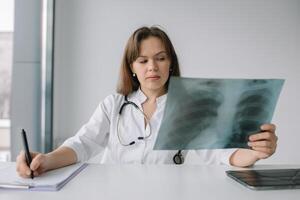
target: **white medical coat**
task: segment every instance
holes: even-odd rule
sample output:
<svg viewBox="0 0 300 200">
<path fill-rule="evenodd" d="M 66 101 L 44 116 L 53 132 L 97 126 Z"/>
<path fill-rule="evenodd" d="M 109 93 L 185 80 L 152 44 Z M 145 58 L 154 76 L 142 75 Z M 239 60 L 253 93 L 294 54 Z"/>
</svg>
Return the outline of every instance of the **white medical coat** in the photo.
<svg viewBox="0 0 300 200">
<path fill-rule="evenodd" d="M 152 150 L 155 142 L 163 116 L 165 106 L 166 102 L 167 94 L 161 96 L 156 99 L 157 107 L 150 120 L 151 136 L 145 140 L 136 140 L 140 136 L 147 136 L 150 132 L 149 125 L 145 126 L 144 117 L 134 106 L 128 105 L 123 109 L 119 127 L 119 134 L 123 142 L 128 144 L 132 141 L 136 141 L 135 145 L 127 146 L 121 145 L 117 134 L 117 122 L 120 108 L 124 102 L 124 96 L 120 94 L 113 94 L 105 98 L 98 106 L 88 122 L 78 131 L 76 135 L 66 140 L 62 146 L 66 146 L 72 148 L 76 153 L 77 157 L 77 161 L 86 161 L 99 153 L 103 153 L 100 163 L 119 164 L 131 163 L 150 164 L 173 164 L 173 157 L 178 151 L 156 150 Z M 229 159 L 231 155 L 236 149 L 218 149 L 216 150 L 204 150 L 182 151 L 185 158 L 185 163 L 212 164 L 225 164 L 229 165 Z M 127 96 L 128 100 L 134 102 L 142 111 L 142 104 L 148 99 L 140 89 Z"/>
</svg>

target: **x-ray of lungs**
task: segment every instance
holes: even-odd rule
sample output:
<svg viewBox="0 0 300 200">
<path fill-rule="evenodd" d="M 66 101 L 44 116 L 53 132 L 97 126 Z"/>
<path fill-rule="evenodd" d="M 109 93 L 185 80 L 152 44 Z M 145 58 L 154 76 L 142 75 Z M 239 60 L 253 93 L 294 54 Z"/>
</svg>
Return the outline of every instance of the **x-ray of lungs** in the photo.
<svg viewBox="0 0 300 200">
<path fill-rule="evenodd" d="M 172 77 L 170 80 L 166 105 L 164 115 L 156 141 L 154 149 L 159 150 L 215 149 L 224 148 L 248 148 L 247 144 L 249 135 L 259 132 L 262 124 L 271 122 L 274 111 L 284 80 L 280 79 L 215 79 L 193 78 L 186 78 Z"/>
</svg>

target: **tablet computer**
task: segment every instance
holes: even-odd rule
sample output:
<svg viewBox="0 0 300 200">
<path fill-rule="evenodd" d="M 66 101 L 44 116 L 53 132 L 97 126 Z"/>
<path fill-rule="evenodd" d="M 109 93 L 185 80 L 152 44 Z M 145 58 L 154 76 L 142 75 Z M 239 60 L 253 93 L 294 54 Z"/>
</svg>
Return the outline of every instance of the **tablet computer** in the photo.
<svg viewBox="0 0 300 200">
<path fill-rule="evenodd" d="M 226 174 L 231 178 L 235 180 L 245 186 L 251 189 L 256 190 L 266 190 L 289 189 L 300 189 L 300 168 L 298 169 L 275 169 L 253 170 L 232 170 L 226 171 Z"/>
</svg>

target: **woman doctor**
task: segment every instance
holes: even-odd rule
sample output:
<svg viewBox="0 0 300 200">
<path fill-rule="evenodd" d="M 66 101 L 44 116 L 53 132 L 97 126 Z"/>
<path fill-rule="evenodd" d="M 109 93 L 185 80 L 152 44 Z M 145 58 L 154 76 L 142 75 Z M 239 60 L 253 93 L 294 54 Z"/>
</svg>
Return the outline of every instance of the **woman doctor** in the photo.
<svg viewBox="0 0 300 200">
<path fill-rule="evenodd" d="M 157 136 L 166 102 L 168 83 L 170 76 L 180 76 L 179 66 L 176 54 L 173 46 L 169 38 L 166 33 L 157 27 L 143 27 L 136 30 L 130 37 L 126 46 L 121 66 L 118 93 L 106 97 L 98 106 L 88 122 L 80 129 L 76 135 L 68 139 L 58 148 L 52 152 L 45 154 L 31 152 L 33 158 L 30 168 L 26 165 L 25 156 L 23 151 L 17 156 L 17 171 L 21 177 L 30 177 L 32 169 L 35 177 L 49 170 L 58 168 L 72 164 L 81 161 L 85 161 L 103 151 L 101 163 L 131 163 L 152 164 L 165 163 L 163 164 L 182 163 L 184 158 L 189 152 L 166 151 L 152 150 Z M 275 152 L 276 148 L 277 138 L 275 134 L 275 126 L 271 124 L 265 124 L 261 126 L 261 132 L 251 136 L 248 143 L 252 150 L 246 149 L 233 149 L 205 150 L 193 151 L 199 156 L 200 164 L 225 164 L 242 167 L 253 165 L 257 160 L 269 157 Z"/>
</svg>

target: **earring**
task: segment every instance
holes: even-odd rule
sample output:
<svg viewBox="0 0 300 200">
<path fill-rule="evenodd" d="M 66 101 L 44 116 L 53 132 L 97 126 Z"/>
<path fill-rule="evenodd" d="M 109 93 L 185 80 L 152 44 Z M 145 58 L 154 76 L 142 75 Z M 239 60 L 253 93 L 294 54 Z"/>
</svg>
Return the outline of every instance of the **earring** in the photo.
<svg viewBox="0 0 300 200">
<path fill-rule="evenodd" d="M 171 67 L 169 70 L 170 72 L 173 71 Z"/>
<path fill-rule="evenodd" d="M 133 73 L 133 77 L 136 77 L 136 73 Z"/>
</svg>

